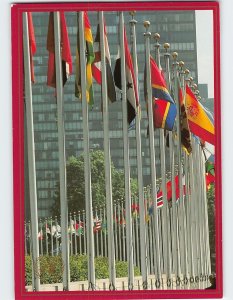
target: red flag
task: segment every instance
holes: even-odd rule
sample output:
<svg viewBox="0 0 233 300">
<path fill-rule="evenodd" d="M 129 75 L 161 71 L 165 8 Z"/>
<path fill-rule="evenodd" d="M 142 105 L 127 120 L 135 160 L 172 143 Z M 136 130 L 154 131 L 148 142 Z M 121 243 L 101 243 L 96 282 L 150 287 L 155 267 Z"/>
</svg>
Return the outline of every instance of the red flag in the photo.
<svg viewBox="0 0 233 300">
<path fill-rule="evenodd" d="M 72 59 L 68 34 L 66 25 L 66 21 L 65 17 L 64 12 L 60 12 L 60 16 L 61 48 L 62 65 L 63 87 L 72 71 Z M 49 52 L 48 66 L 47 79 L 47 85 L 56 88 L 56 80 L 55 57 L 55 51 L 54 28 L 54 17 L 53 12 L 51 12 L 49 18 L 49 22 L 47 40 L 47 49 Z"/>
<path fill-rule="evenodd" d="M 31 80 L 34 84 L 35 80 L 34 73 L 34 69 L 33 58 L 32 58 L 36 51 L 36 42 L 35 38 L 34 29 L 33 23 L 32 16 L 31 12 L 28 12 L 28 26 L 29 40 L 29 44 L 30 60 L 31 78 Z"/>
<path fill-rule="evenodd" d="M 210 187 L 210 184 L 215 182 L 215 176 L 210 173 L 206 173 L 206 186 L 208 191 Z"/>
</svg>

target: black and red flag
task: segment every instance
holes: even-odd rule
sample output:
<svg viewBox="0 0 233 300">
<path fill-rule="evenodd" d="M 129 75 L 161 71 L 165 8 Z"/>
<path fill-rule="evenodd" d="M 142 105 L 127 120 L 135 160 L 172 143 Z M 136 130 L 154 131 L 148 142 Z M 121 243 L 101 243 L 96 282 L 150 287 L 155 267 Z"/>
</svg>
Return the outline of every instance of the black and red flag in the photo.
<svg viewBox="0 0 233 300">
<path fill-rule="evenodd" d="M 129 48 L 125 28 L 124 29 L 124 41 L 125 55 L 126 81 L 126 94 L 127 98 L 128 118 L 128 123 L 130 124 L 134 119 L 136 115 L 137 109 L 139 105 L 139 100 L 137 88 L 136 84 L 136 80 L 134 71 L 133 64 Z M 120 89 L 122 89 L 121 78 L 121 59 L 119 56 L 116 61 L 116 63 L 114 71 L 114 78 L 116 86 Z"/>
<path fill-rule="evenodd" d="M 62 69 L 63 87 L 72 71 L 72 59 L 69 40 L 64 12 L 60 12 L 60 28 L 61 38 L 60 36 L 61 42 L 61 47 Z M 55 56 L 55 50 L 54 27 L 54 13 L 50 11 L 47 39 L 47 49 L 49 52 L 48 66 L 47 79 L 47 85 L 56 88 L 56 79 Z"/>
</svg>

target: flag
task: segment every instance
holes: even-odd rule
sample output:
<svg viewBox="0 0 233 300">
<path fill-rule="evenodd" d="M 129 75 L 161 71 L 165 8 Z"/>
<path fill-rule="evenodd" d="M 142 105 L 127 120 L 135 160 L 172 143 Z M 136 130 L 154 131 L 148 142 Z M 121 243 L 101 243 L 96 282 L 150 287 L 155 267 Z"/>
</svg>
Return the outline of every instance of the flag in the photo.
<svg viewBox="0 0 233 300">
<path fill-rule="evenodd" d="M 180 107 L 180 129 L 181 139 L 181 143 L 188 155 L 189 154 L 190 154 L 192 150 L 191 141 L 191 136 L 189 128 L 188 119 L 186 110 L 184 102 L 184 98 L 181 86 L 180 87 L 180 83 L 178 80 L 178 88 Z"/>
<path fill-rule="evenodd" d="M 136 115 L 137 108 L 139 105 L 138 90 L 137 92 L 136 80 L 134 70 L 131 56 L 128 44 L 125 27 L 124 29 L 124 45 L 125 55 L 126 81 L 126 94 L 127 98 L 128 120 L 128 124 L 130 124 L 134 119 Z M 114 72 L 114 78 L 116 86 L 120 89 L 122 89 L 121 68 L 121 61 L 119 53 L 118 54 L 118 58 L 117 58 L 115 67 Z"/>
<path fill-rule="evenodd" d="M 64 12 L 60 12 L 60 29 L 61 37 L 60 35 L 61 45 L 61 55 L 62 61 L 61 60 L 62 68 L 63 87 L 72 71 L 72 59 L 69 40 Z M 47 49 L 49 52 L 48 66 L 47 79 L 47 85 L 56 88 L 56 75 L 55 54 L 55 50 L 54 27 L 54 13 L 50 12 L 49 18 L 49 22 L 47 38 Z"/>
<path fill-rule="evenodd" d="M 166 87 L 165 81 L 161 71 L 152 57 L 150 57 L 151 75 L 151 82 L 153 102 L 153 120 L 155 128 L 162 128 L 172 131 L 175 121 L 177 111 L 176 106 Z M 146 72 L 145 75 L 145 94 L 147 97 L 146 84 Z"/>
<path fill-rule="evenodd" d="M 215 135 L 214 126 L 212 122 L 211 122 L 202 105 L 200 104 L 191 90 L 187 85 L 186 87 L 186 109 L 189 123 L 189 127 L 192 133 L 196 135 L 205 141 L 206 141 L 213 145 L 215 144 Z"/>
<path fill-rule="evenodd" d="M 43 233 L 42 228 L 38 233 L 38 238 L 39 240 L 43 240 Z"/>
<path fill-rule="evenodd" d="M 165 80 L 161 71 L 158 67 L 155 61 L 152 57 L 150 57 L 151 73 L 151 78 L 152 92 L 152 96 L 155 98 L 165 100 L 170 103 L 174 104 L 174 101 L 170 95 L 167 89 Z"/>
<path fill-rule="evenodd" d="M 168 181 L 166 185 L 167 193 L 167 201 L 170 201 L 172 198 L 172 182 L 170 181 Z M 175 187 L 176 201 L 178 201 L 180 196 L 179 185 L 179 179 L 178 175 L 176 175 L 174 181 L 175 179 Z M 163 194 L 161 189 L 157 194 L 157 206 L 158 208 L 162 206 L 163 206 Z M 183 185 L 183 195 L 186 195 L 186 192 L 185 185 Z"/>
<path fill-rule="evenodd" d="M 97 219 L 95 220 L 94 221 L 94 225 L 93 229 L 94 233 L 95 233 L 101 230 L 101 220 Z"/>
<path fill-rule="evenodd" d="M 105 24 L 104 23 L 104 40 L 106 67 L 107 88 L 108 97 L 111 102 L 115 102 L 116 100 L 116 96 L 115 85 L 112 72 L 111 65 L 111 61 L 108 42 L 106 28 Z M 100 27 L 98 23 L 96 36 L 94 44 L 94 51 L 95 59 L 92 65 L 92 72 L 93 76 L 98 84 L 101 85 L 102 80 L 101 75 L 101 58 L 100 37 Z"/>
<path fill-rule="evenodd" d="M 33 23 L 32 16 L 31 12 L 28 12 L 28 27 L 29 39 L 29 43 L 30 61 L 31 79 L 32 83 L 36 82 L 35 81 L 34 70 L 33 55 L 35 54 L 36 50 L 36 42 L 35 38 L 34 29 Z"/>
<path fill-rule="evenodd" d="M 84 36 L 86 51 L 86 100 L 88 104 L 92 107 L 94 102 L 93 99 L 92 75 L 92 64 L 94 61 L 95 57 L 93 47 L 93 40 L 91 28 L 87 12 L 83 13 L 84 32 Z M 79 34 L 79 29 L 78 31 L 77 38 L 76 59 L 76 73 L 75 90 L 75 94 L 77 98 L 81 99 L 81 80 L 80 59 L 80 55 Z"/>
<path fill-rule="evenodd" d="M 210 185 L 215 182 L 215 176 L 210 173 L 206 173 L 206 187 L 208 191 L 210 189 Z"/>
</svg>

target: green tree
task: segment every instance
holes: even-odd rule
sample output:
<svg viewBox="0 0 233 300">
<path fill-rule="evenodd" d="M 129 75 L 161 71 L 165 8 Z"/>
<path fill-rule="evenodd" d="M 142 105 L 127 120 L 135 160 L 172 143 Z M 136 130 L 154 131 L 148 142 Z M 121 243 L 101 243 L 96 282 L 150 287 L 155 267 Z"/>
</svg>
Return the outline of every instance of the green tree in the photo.
<svg viewBox="0 0 233 300">
<path fill-rule="evenodd" d="M 73 212 L 85 209 L 85 190 L 84 167 L 84 157 L 82 153 L 79 157 L 70 156 L 67 162 L 67 192 L 68 206 L 69 212 Z M 106 201 L 105 188 L 105 174 L 104 153 L 100 150 L 90 152 L 91 168 L 91 178 L 92 194 L 93 206 L 100 206 L 105 205 Z M 124 198 L 124 172 L 116 169 L 111 162 L 112 178 L 112 188 L 113 200 L 117 201 Z M 54 199 L 54 204 L 51 211 L 53 216 L 60 215 L 60 198 L 59 183 L 58 181 Z M 131 179 L 131 191 L 133 194 L 137 192 L 137 179 Z"/>
</svg>

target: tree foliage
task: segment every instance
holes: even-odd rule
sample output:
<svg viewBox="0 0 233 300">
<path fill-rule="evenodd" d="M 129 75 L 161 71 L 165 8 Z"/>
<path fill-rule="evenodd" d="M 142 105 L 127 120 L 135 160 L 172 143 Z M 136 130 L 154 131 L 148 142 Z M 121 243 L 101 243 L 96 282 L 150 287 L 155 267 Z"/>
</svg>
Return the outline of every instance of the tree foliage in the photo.
<svg viewBox="0 0 233 300">
<path fill-rule="evenodd" d="M 84 157 L 82 153 L 79 157 L 70 156 L 68 160 L 66 169 L 67 181 L 67 192 L 68 208 L 69 212 L 76 212 L 85 209 L 85 192 L 84 161 Z M 98 150 L 90 152 L 91 168 L 91 179 L 92 195 L 93 207 L 97 206 L 101 206 L 105 205 L 106 201 L 105 182 L 105 170 L 104 155 L 103 151 Z M 116 169 L 111 162 L 112 180 L 112 191 L 113 201 L 117 201 L 124 198 L 124 172 Z M 59 181 L 56 186 L 57 186 L 54 199 L 54 204 L 51 211 L 53 216 L 60 215 L 60 200 Z M 135 179 L 131 179 L 131 192 L 136 194 L 137 188 L 137 182 Z"/>
</svg>

